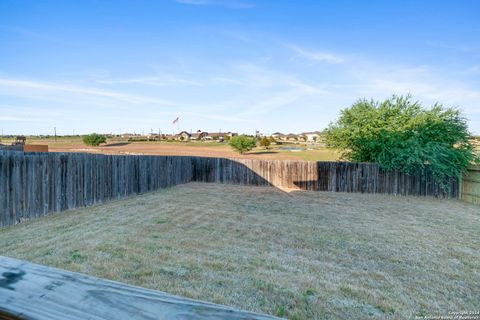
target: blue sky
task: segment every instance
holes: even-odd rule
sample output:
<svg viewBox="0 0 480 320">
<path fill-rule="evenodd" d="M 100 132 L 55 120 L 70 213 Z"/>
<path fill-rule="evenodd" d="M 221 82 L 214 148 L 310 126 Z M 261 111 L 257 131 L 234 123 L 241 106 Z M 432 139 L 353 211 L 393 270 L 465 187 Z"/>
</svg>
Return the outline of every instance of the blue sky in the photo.
<svg viewBox="0 0 480 320">
<path fill-rule="evenodd" d="M 98 132 L 171 132 L 177 128 L 172 125 L 173 118 L 180 117 L 179 129 L 216 131 L 220 129 L 251 133 L 256 129 L 265 133 L 321 130 L 337 117 L 341 109 L 349 106 L 360 98 L 384 99 L 393 94 L 410 94 L 427 105 L 437 102 L 461 108 L 469 119 L 470 131 L 480 135 L 480 1 L 348 1 L 186 0 L 46 1 L 0 0 L 0 125 L 6 134 L 52 134 L 55 126 L 59 134 Z"/>
</svg>

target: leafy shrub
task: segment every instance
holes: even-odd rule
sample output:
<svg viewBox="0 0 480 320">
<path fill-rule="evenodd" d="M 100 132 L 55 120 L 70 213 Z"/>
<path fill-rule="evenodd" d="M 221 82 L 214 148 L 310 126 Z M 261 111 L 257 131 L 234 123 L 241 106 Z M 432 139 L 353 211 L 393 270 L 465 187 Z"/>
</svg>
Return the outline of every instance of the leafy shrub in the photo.
<svg viewBox="0 0 480 320">
<path fill-rule="evenodd" d="M 429 109 L 424 108 L 418 101 L 412 101 L 411 96 L 394 96 L 382 102 L 362 100 L 357 101 L 352 107 L 342 110 L 340 117 L 336 122 L 331 124 L 326 131 L 326 142 L 328 147 L 343 150 L 343 157 L 352 161 L 363 162 L 377 162 L 386 170 L 398 169 L 403 172 L 412 174 L 428 166 L 439 183 L 447 177 L 458 177 L 465 172 L 467 166 L 473 162 L 480 161 L 471 144 L 466 120 L 458 109 L 446 108 L 437 103 Z"/>
<path fill-rule="evenodd" d="M 267 150 L 271 143 L 271 140 L 267 137 L 262 137 L 262 139 L 261 139 L 259 144 L 261 145 L 259 146 L 263 146 Z"/>
<path fill-rule="evenodd" d="M 251 150 L 256 146 L 256 143 L 255 138 L 249 137 L 245 135 L 239 135 L 232 137 L 229 141 L 229 145 L 238 152 L 242 154 Z"/>
<path fill-rule="evenodd" d="M 83 141 L 86 145 L 93 146 L 97 146 L 101 144 L 106 142 L 106 137 L 103 135 L 102 135 L 94 133 L 87 135 L 83 136 Z"/>
</svg>

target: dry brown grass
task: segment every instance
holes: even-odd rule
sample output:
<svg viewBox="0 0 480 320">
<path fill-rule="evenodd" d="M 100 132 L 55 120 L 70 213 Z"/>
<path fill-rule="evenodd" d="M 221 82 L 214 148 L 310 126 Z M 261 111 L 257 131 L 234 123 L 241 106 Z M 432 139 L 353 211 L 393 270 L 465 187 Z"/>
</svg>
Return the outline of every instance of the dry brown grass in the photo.
<svg viewBox="0 0 480 320">
<path fill-rule="evenodd" d="M 304 145 L 291 145 L 287 144 L 281 145 L 273 145 L 267 150 L 261 147 L 257 147 L 252 151 L 246 154 L 241 155 L 235 152 L 227 143 L 207 142 L 168 142 L 164 141 L 140 142 L 126 142 L 125 140 L 109 139 L 107 145 L 96 147 L 87 146 L 82 142 L 81 137 L 59 137 L 56 142 L 53 138 L 36 138 L 28 137 L 26 143 L 35 144 L 48 145 L 50 152 L 76 152 L 102 154 L 128 154 L 151 155 L 170 155 L 211 157 L 256 159 L 269 160 L 296 160 L 319 161 L 334 161 L 340 158 L 340 154 L 321 146 L 316 146 L 310 150 L 306 150 L 299 152 L 294 152 L 280 149 L 289 146 L 298 147 L 307 147 Z M 13 142 L 13 139 L 4 139 L 3 142 L 8 143 Z"/>
<path fill-rule="evenodd" d="M 200 299 L 295 319 L 321 319 L 411 318 L 416 315 L 444 314 L 449 311 L 480 310 L 480 207 L 454 201 L 357 194 L 310 192 L 285 193 L 272 188 L 249 187 L 193 183 L 129 199 L 55 215 L 0 230 L 1 254 L 8 256 Z"/>
</svg>

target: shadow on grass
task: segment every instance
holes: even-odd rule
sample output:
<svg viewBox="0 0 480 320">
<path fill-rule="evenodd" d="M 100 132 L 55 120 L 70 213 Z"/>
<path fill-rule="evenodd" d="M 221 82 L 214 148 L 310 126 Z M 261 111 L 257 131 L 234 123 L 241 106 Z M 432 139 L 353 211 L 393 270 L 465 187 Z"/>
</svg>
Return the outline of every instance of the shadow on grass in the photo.
<svg viewBox="0 0 480 320">
<path fill-rule="evenodd" d="M 120 142 L 118 143 L 114 143 L 103 145 L 103 147 L 112 147 L 123 146 L 128 145 L 131 143 L 129 142 Z"/>
<path fill-rule="evenodd" d="M 297 162 L 286 164 L 282 162 L 247 159 L 239 159 L 196 157 L 192 157 L 192 182 L 209 182 L 227 184 L 273 187 L 282 192 L 288 192 L 306 190 L 317 190 L 318 185 L 316 179 L 318 170 L 316 164 L 304 162 Z M 275 153 L 273 150 L 269 152 Z"/>
<path fill-rule="evenodd" d="M 274 151 L 258 151 L 260 152 L 255 152 L 245 153 L 248 155 L 256 155 L 271 154 L 276 154 L 280 152 Z"/>
</svg>

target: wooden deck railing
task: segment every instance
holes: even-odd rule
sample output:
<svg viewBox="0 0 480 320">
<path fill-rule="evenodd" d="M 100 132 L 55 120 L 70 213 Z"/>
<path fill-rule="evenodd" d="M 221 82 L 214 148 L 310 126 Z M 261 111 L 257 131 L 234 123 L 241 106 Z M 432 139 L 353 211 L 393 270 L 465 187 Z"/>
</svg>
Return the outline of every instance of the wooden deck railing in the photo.
<svg viewBox="0 0 480 320">
<path fill-rule="evenodd" d="M 119 320 L 126 320 L 143 319 L 147 320 L 176 319 L 232 319 L 241 320 L 252 319 L 265 320 L 279 318 L 244 311 L 220 305 L 180 297 L 161 292 L 128 285 L 122 283 L 105 280 L 81 274 L 53 268 L 0 256 L 0 319 L 77 320 L 83 319 L 98 320 L 112 319 Z"/>
</svg>

